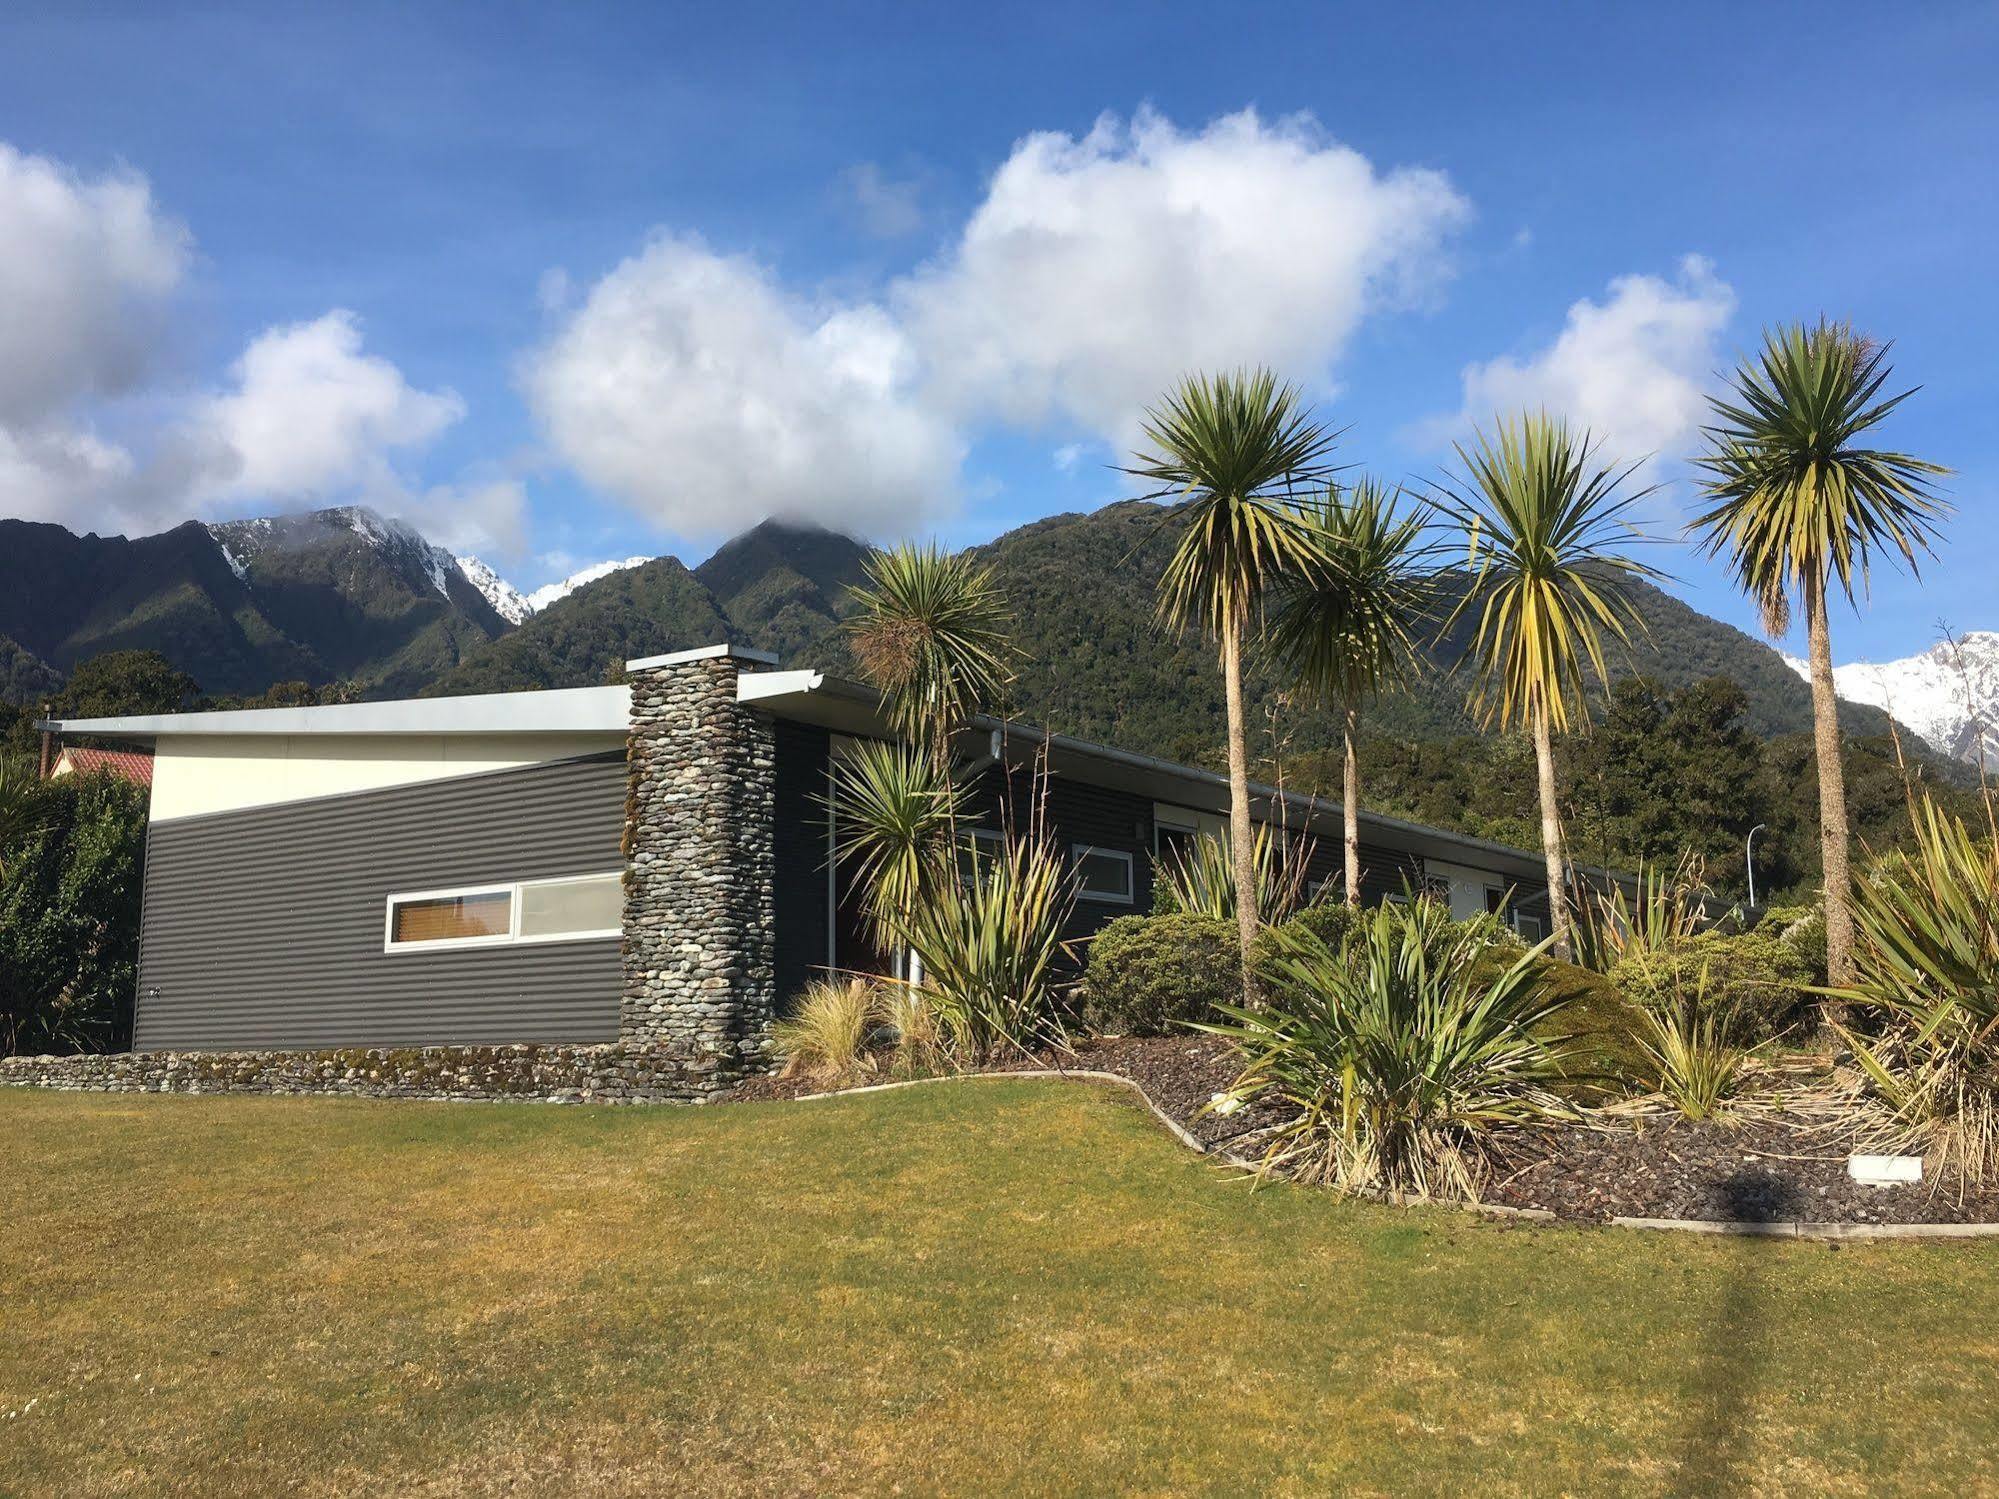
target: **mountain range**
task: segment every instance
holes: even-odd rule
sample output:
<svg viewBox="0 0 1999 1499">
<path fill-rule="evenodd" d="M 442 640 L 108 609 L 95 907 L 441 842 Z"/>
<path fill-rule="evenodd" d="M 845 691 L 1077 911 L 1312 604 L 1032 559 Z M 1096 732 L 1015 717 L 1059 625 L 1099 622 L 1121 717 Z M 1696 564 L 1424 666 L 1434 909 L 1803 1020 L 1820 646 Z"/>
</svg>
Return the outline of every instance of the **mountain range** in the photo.
<svg viewBox="0 0 1999 1499">
<path fill-rule="evenodd" d="M 407 525 L 355 506 L 294 516 L 182 527 L 145 538 L 76 536 L 57 526 L 0 520 L 0 695 L 20 703 L 46 693 L 76 661 L 112 649 L 157 649 L 212 693 L 254 695 L 278 681 L 349 682 L 367 696 L 464 693 L 589 684 L 614 679 L 626 658 L 726 639 L 836 671 L 853 669 L 842 620 L 870 549 L 833 530 L 763 521 L 691 569 L 672 556 L 604 562 L 540 590 L 521 592 L 476 557 L 455 557 Z M 1021 659 L 1015 711 L 1068 733 L 1193 761 L 1214 760 L 1221 741 L 1222 696 L 1210 649 L 1198 641 L 1163 637 L 1152 624 L 1157 579 L 1171 545 L 1170 512 L 1141 501 L 1031 522 L 973 550 L 992 564 L 1011 602 Z M 1748 727 L 1765 737 L 1809 729 L 1810 690 L 1785 656 L 1658 589 L 1639 584 L 1635 598 L 1646 628 L 1626 664 L 1672 689 L 1715 674 L 1734 677 L 1748 696 Z M 1843 721 L 1851 732 L 1882 732 L 1890 709 L 1940 752 L 1965 758 L 1978 733 L 1947 709 L 1965 679 L 1931 652 L 1904 663 L 1839 669 Z M 1381 699 L 1369 717 L 1375 731 L 1404 739 L 1439 739 L 1476 731 L 1464 708 L 1463 628 L 1442 639 L 1413 690 Z M 1282 723 L 1285 748 L 1317 748 L 1331 730 L 1323 715 L 1275 712 L 1282 681 L 1255 662 L 1246 682 L 1268 753 Z M 1999 708 L 1999 634 L 1973 634 L 1961 646 L 1984 710 Z"/>
<path fill-rule="evenodd" d="M 1999 632 L 1974 631 L 1943 641 L 1914 656 L 1881 663 L 1859 662 L 1834 666 L 1834 686 L 1842 699 L 1877 706 L 1911 728 L 1938 752 L 1976 766 L 1982 753 L 1989 768 L 1999 768 Z M 1788 655 L 1782 659 L 1802 678 L 1809 680 L 1809 663 Z"/>
</svg>

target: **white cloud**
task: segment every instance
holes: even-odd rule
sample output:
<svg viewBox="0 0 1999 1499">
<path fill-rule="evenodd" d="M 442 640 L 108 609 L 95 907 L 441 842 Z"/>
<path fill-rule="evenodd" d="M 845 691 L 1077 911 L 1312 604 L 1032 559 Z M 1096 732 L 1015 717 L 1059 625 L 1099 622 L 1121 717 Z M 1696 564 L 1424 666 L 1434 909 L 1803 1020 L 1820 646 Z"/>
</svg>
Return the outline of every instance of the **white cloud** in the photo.
<svg viewBox="0 0 1999 1499">
<path fill-rule="evenodd" d="M 900 286 L 894 299 L 941 395 L 956 412 L 1026 424 L 1065 419 L 1126 447 L 1142 409 L 1187 371 L 1265 363 L 1322 388 L 1349 338 L 1371 310 L 1420 298 L 1450 275 L 1445 243 L 1471 210 L 1443 173 L 1405 168 L 1383 173 L 1304 114 L 1266 122 L 1251 109 L 1220 118 L 1197 132 L 1143 109 L 1127 125 L 1108 115 L 1080 140 L 1055 132 L 1019 141 L 949 255 Z"/>
<path fill-rule="evenodd" d="M 875 237 L 889 239 L 910 235 L 922 227 L 924 218 L 921 202 L 921 184 L 918 180 L 892 178 L 873 162 L 862 162 L 848 168 L 840 175 L 839 183 L 849 209 L 862 228 Z"/>
<path fill-rule="evenodd" d="M 380 497 L 400 492 L 403 487 L 392 466 L 391 454 L 426 444 L 464 415 L 464 403 L 451 391 L 426 392 L 413 387 L 391 361 L 362 352 L 359 322 L 353 313 L 337 309 L 313 321 L 268 329 L 253 341 L 232 368 L 233 389 L 208 399 L 194 420 L 194 433 L 212 470 L 206 497 L 309 502 L 349 493 Z"/>
<path fill-rule="evenodd" d="M 409 495 L 396 504 L 396 513 L 423 532 L 428 539 L 457 553 L 475 552 L 488 557 L 519 558 L 525 551 L 528 503 L 526 490 L 520 482 L 507 476 L 435 486 Z"/>
<path fill-rule="evenodd" d="M 815 306 L 782 291 L 764 269 L 747 258 L 714 254 L 695 238 L 662 234 L 600 280 L 522 369 L 526 394 L 556 451 L 584 477 L 673 531 L 693 538 L 734 532 L 763 515 L 815 521 L 864 533 L 903 528 L 950 500 L 962 451 L 954 432 L 913 398 L 914 359 L 904 334 L 878 306 Z"/>
<path fill-rule="evenodd" d="M 1570 307 L 1562 330 L 1548 347 L 1524 359 L 1506 356 L 1467 366 L 1463 373 L 1463 402 L 1458 415 L 1429 424 L 1432 438 L 1462 435 L 1474 424 L 1490 427 L 1495 417 L 1541 407 L 1564 416 L 1602 440 L 1606 454 L 1632 462 L 1655 454 L 1671 459 L 1691 437 L 1707 413 L 1705 394 L 1716 368 L 1719 338 L 1735 309 L 1736 297 L 1704 258 L 1690 254 L 1681 261 L 1675 280 L 1630 274 L 1611 280 L 1603 302 L 1583 298 Z"/>
<path fill-rule="evenodd" d="M 1018 142 L 956 242 L 939 260 L 890 285 L 879 303 L 824 303 L 784 290 L 761 264 L 711 251 L 694 237 L 663 232 L 595 284 L 577 306 L 560 305 L 552 337 L 523 364 L 523 386 L 553 449 L 583 477 L 672 530 L 695 537 L 735 530 L 760 514 L 805 518 L 870 533 L 909 531 L 964 491 L 958 471 L 970 429 L 987 422 L 1078 427 L 1122 450 L 1133 438 L 1140 411 L 1190 370 L 1267 362 L 1326 397 L 1344 346 L 1371 311 L 1420 299 L 1450 275 L 1446 243 L 1470 210 L 1442 173 L 1408 168 L 1382 173 L 1303 114 L 1269 123 L 1247 110 L 1190 132 L 1147 110 L 1124 123 L 1107 115 L 1083 138 L 1038 133 Z M 892 218 L 915 202 L 870 165 L 847 174 L 850 193 Z"/>
<path fill-rule="evenodd" d="M 13 433 L 56 418 L 79 399 L 118 396 L 141 382 L 153 364 L 169 298 L 182 281 L 192 243 L 185 227 L 157 212 L 145 180 L 127 171 L 87 180 L 42 157 L 28 156 L 0 142 L 0 426 Z"/>
</svg>

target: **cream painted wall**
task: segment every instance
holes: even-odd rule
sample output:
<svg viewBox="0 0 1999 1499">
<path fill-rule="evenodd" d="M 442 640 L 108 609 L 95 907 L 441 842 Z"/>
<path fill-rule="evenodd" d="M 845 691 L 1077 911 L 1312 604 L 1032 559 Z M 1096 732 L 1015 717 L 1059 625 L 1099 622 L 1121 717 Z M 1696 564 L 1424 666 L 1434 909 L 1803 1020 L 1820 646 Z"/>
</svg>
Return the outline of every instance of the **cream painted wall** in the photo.
<svg viewBox="0 0 1999 1499">
<path fill-rule="evenodd" d="M 150 818 L 155 822 L 515 768 L 625 748 L 623 734 L 461 735 L 161 736 L 156 743 Z"/>
<path fill-rule="evenodd" d="M 1504 888 L 1507 882 L 1503 877 L 1488 871 L 1457 865 L 1434 859 L 1424 859 L 1425 877 L 1443 877 L 1449 880 L 1451 895 L 1450 908 L 1454 919 L 1463 920 L 1486 912 L 1486 891 L 1489 886 Z"/>
</svg>

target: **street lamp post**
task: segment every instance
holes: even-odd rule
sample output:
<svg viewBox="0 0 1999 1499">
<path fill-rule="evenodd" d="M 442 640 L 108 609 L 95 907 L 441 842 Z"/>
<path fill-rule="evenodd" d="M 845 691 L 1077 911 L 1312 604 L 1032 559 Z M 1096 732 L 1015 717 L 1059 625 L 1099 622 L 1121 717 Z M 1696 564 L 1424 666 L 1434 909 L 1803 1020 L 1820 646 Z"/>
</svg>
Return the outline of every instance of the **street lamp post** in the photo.
<svg viewBox="0 0 1999 1499">
<path fill-rule="evenodd" d="M 1756 906 L 1756 898 L 1753 861 L 1753 845 L 1756 834 L 1766 828 L 1767 824 L 1757 824 L 1749 831 L 1745 848 L 1745 862 L 1748 886 L 1748 907 L 1753 911 Z"/>
</svg>

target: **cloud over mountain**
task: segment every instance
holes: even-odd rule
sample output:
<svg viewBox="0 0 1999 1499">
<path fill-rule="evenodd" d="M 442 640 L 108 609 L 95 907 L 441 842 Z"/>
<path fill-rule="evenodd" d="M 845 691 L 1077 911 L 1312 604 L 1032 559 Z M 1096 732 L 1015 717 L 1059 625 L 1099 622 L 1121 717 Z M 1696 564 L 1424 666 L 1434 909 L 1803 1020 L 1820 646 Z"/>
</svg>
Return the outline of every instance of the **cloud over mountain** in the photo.
<svg viewBox="0 0 1999 1499">
<path fill-rule="evenodd" d="M 970 437 L 986 425 L 1044 426 L 1128 443 L 1144 405 L 1188 369 L 1265 362 L 1323 390 L 1353 334 L 1370 313 L 1427 295 L 1450 275 L 1449 240 L 1471 211 L 1441 172 L 1378 168 L 1303 114 L 1271 122 L 1245 110 L 1190 131 L 1144 109 L 1127 122 L 1107 115 L 1080 138 L 1046 131 L 1019 140 L 960 232 L 939 257 L 889 284 L 875 300 L 824 300 L 787 289 L 770 267 L 667 230 L 598 281 L 524 363 L 523 386 L 554 450 L 584 477 L 674 532 L 717 536 L 758 515 L 833 523 L 872 534 L 907 530 L 951 502 Z"/>
</svg>

